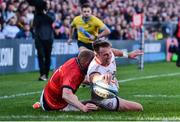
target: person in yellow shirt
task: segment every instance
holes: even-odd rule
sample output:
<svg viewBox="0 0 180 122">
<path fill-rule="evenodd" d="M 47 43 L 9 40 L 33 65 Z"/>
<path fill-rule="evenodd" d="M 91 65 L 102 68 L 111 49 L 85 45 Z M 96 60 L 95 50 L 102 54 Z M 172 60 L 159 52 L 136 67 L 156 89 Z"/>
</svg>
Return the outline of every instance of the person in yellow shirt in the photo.
<svg viewBox="0 0 180 122">
<path fill-rule="evenodd" d="M 80 51 L 85 48 L 92 50 L 92 42 L 98 38 L 104 37 L 110 34 L 110 31 L 106 25 L 98 18 L 92 15 L 92 10 L 89 4 L 83 4 L 81 8 L 81 12 L 82 14 L 78 16 L 76 16 L 73 20 L 71 24 L 69 35 L 68 43 L 69 45 L 72 41 L 72 36 L 74 32 L 75 29 L 77 29 L 78 41 L 78 45 L 79 51 Z"/>
</svg>

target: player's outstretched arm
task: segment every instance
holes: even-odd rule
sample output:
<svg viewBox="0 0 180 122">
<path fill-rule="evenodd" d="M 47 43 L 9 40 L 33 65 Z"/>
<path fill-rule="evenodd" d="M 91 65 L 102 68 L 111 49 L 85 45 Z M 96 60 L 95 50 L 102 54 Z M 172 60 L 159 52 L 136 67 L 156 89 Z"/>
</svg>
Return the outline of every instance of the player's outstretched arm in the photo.
<svg viewBox="0 0 180 122">
<path fill-rule="evenodd" d="M 78 97 L 74 94 L 73 93 L 71 89 L 67 88 L 63 88 L 63 91 L 62 98 L 68 102 L 70 104 L 76 107 L 80 110 L 84 112 L 88 112 L 93 110 L 97 110 L 98 108 L 96 105 L 89 103 L 85 105 L 81 103 L 78 99 Z"/>
<path fill-rule="evenodd" d="M 145 53 L 143 51 L 138 49 L 133 51 L 129 53 L 125 51 L 123 51 L 118 49 L 112 48 L 112 51 L 115 56 L 122 57 L 131 58 L 132 59 L 136 59 L 137 56 L 142 55 Z"/>
<path fill-rule="evenodd" d="M 142 55 L 145 53 L 141 50 L 137 49 L 138 50 L 135 50 L 131 52 L 128 54 L 128 58 L 136 59 L 137 56 Z"/>
</svg>

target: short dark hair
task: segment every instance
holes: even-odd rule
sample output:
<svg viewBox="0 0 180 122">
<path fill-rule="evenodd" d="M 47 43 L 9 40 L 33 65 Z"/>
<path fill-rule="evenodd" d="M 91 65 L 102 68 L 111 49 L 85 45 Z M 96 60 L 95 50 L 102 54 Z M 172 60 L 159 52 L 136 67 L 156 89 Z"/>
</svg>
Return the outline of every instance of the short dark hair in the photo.
<svg viewBox="0 0 180 122">
<path fill-rule="evenodd" d="M 90 62 L 94 57 L 94 52 L 88 49 L 83 49 L 85 50 L 80 51 L 78 55 L 78 57 L 80 61 L 80 63 L 89 62 L 90 64 Z"/>
<path fill-rule="evenodd" d="M 95 52 L 99 52 L 100 47 L 112 47 L 112 44 L 106 39 L 98 39 L 94 41 L 92 45 L 93 49 Z"/>
<path fill-rule="evenodd" d="M 91 8 L 90 4 L 88 3 L 84 3 L 81 7 L 81 9 L 86 8 Z"/>
</svg>

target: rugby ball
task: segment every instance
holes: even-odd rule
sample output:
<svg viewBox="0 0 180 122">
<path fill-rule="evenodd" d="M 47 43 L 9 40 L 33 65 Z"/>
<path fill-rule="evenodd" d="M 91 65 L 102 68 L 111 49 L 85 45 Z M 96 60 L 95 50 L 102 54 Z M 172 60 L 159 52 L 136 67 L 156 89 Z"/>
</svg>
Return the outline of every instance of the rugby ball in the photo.
<svg viewBox="0 0 180 122">
<path fill-rule="evenodd" d="M 113 85 L 106 84 L 104 81 L 97 81 L 97 82 L 93 84 L 93 92 L 97 95 L 102 98 L 111 98 L 115 96 L 117 96 L 118 92 L 118 89 L 116 85 L 115 84 Z"/>
</svg>

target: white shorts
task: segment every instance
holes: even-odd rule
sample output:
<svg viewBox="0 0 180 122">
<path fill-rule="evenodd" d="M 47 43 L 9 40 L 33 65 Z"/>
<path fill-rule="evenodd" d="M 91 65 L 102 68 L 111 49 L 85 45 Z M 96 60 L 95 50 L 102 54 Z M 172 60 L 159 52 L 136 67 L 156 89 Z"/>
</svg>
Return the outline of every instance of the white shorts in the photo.
<svg viewBox="0 0 180 122">
<path fill-rule="evenodd" d="M 91 96 L 92 101 L 98 106 L 104 109 L 110 110 L 113 111 L 117 111 L 119 107 L 119 100 L 117 96 L 114 96 L 110 98 L 105 99 L 101 97 L 100 97 L 97 95 L 92 91 Z"/>
<path fill-rule="evenodd" d="M 96 101 L 97 105 L 104 109 L 110 110 L 113 111 L 117 111 L 119 107 L 119 101 L 117 97 L 115 97 L 113 98 L 105 99 Z"/>
</svg>

